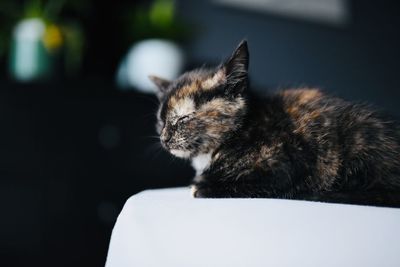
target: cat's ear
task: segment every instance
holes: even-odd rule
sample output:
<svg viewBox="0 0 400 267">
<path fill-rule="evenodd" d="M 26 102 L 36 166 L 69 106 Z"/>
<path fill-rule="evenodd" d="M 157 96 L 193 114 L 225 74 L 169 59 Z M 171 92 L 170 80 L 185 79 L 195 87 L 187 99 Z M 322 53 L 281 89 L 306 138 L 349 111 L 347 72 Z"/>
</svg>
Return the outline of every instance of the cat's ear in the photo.
<svg viewBox="0 0 400 267">
<path fill-rule="evenodd" d="M 248 74 L 249 56 L 247 41 L 243 39 L 240 43 L 231 56 L 223 65 L 225 69 L 226 79 L 229 87 L 237 93 L 240 93 L 247 85 Z"/>
<path fill-rule="evenodd" d="M 171 83 L 171 81 L 159 77 L 152 75 L 148 75 L 149 79 L 156 85 L 158 89 L 157 95 L 160 99 L 161 98 L 168 92 L 169 87 Z"/>
</svg>

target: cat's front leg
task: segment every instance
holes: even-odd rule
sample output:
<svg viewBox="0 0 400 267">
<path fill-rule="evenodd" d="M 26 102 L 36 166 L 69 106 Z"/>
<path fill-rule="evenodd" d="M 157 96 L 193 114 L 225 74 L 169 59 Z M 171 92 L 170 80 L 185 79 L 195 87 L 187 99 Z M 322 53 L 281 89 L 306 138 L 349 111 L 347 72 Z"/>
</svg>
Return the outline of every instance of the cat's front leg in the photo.
<svg viewBox="0 0 400 267">
<path fill-rule="evenodd" d="M 206 182 L 204 179 L 205 178 L 201 175 L 197 175 L 193 180 L 192 184 L 190 188 L 191 192 L 191 196 L 195 198 L 206 198 L 210 197 L 211 198 L 215 197 L 213 191 L 211 184 Z"/>
<path fill-rule="evenodd" d="M 222 198 L 243 197 L 247 197 L 243 195 L 243 190 L 238 189 L 233 183 L 229 183 L 213 182 L 217 180 L 216 177 L 200 175 L 197 175 L 193 180 L 191 187 L 191 193 L 192 197 L 197 198 Z M 237 194 L 240 193 L 240 196 Z"/>
<path fill-rule="evenodd" d="M 198 183 L 193 183 L 191 190 L 192 196 L 196 198 L 266 198 L 277 197 L 272 192 L 267 186 L 258 184 L 228 183 L 216 184 L 204 182 Z"/>
<path fill-rule="evenodd" d="M 197 198 L 227 198 L 232 197 L 227 190 L 224 190 L 216 186 L 207 185 L 200 183 L 195 183 L 191 185 L 191 193 L 192 197 Z"/>
<path fill-rule="evenodd" d="M 216 195 L 211 192 L 214 191 L 209 188 L 203 188 L 193 184 L 192 186 L 191 184 L 191 193 L 192 197 L 197 198 L 214 198 L 215 196 L 213 195 Z"/>
</svg>

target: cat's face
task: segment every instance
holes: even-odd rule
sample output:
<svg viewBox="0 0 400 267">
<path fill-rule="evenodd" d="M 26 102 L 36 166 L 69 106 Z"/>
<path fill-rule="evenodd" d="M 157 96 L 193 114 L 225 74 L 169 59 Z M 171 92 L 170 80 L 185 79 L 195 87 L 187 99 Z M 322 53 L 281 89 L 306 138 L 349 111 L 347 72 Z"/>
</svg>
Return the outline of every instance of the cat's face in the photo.
<svg viewBox="0 0 400 267">
<path fill-rule="evenodd" d="M 174 81 L 170 82 L 154 76 L 150 77 L 159 89 L 158 95 L 160 102 L 158 113 L 157 131 L 160 136 L 160 140 L 164 148 L 177 157 L 190 158 L 203 153 L 209 153 L 216 149 L 223 141 L 239 127 L 246 110 L 246 102 L 243 96 L 243 91 L 247 86 L 248 51 L 246 42 L 242 42 L 227 62 L 212 70 L 196 70 L 186 73 Z"/>
</svg>

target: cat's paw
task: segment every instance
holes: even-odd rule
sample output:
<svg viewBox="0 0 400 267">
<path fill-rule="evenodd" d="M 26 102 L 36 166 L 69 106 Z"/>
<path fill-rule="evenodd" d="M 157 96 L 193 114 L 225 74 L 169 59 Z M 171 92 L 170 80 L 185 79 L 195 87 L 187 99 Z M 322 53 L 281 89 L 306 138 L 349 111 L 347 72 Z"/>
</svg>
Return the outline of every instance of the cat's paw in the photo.
<svg viewBox="0 0 400 267">
<path fill-rule="evenodd" d="M 206 189 L 198 186 L 196 185 L 192 185 L 190 189 L 192 197 L 195 198 L 203 198 L 210 197 L 209 193 L 208 195 L 209 190 Z"/>
<path fill-rule="evenodd" d="M 219 197 L 217 193 L 218 192 L 215 192 L 214 188 L 210 187 L 205 187 L 201 185 L 192 185 L 191 188 L 191 193 L 192 197 L 197 198 L 215 198 Z"/>
<path fill-rule="evenodd" d="M 197 186 L 193 185 L 191 185 L 190 189 L 190 193 L 193 198 L 196 198 L 196 195 L 198 190 Z"/>
</svg>

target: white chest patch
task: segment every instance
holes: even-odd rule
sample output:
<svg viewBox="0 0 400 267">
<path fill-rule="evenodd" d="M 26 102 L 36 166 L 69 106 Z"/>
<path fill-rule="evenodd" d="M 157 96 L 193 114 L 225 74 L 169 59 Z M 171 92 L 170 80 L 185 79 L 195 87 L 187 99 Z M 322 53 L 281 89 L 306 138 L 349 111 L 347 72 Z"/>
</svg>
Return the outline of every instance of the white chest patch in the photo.
<svg viewBox="0 0 400 267">
<path fill-rule="evenodd" d="M 198 155 L 192 159 L 192 165 L 193 167 L 196 171 L 196 175 L 201 175 L 210 165 L 211 161 L 211 157 L 212 153 L 208 153 L 206 154 L 202 154 Z"/>
<path fill-rule="evenodd" d="M 169 151 L 171 152 L 170 153 L 176 156 L 177 157 L 184 158 L 188 158 L 190 156 L 190 152 L 188 151 L 173 149 Z"/>
</svg>

